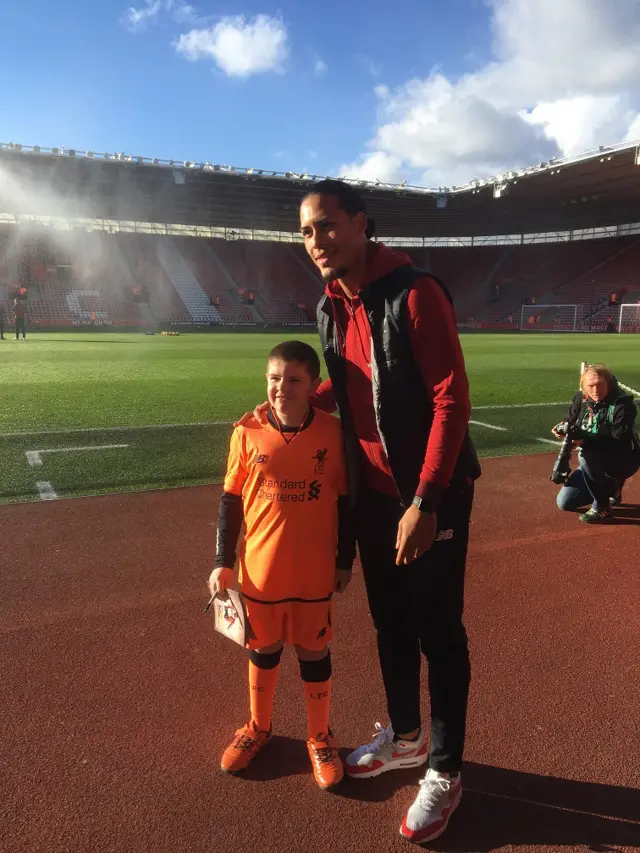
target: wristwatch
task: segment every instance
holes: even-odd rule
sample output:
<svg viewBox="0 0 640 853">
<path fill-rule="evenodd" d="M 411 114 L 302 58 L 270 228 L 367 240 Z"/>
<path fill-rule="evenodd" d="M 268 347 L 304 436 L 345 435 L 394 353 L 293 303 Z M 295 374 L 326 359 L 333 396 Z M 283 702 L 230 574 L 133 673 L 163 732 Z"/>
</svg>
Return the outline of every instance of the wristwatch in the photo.
<svg viewBox="0 0 640 853">
<path fill-rule="evenodd" d="M 437 508 L 435 503 L 419 496 L 415 496 L 413 499 L 412 504 L 414 506 L 421 512 L 427 514 L 431 513 L 435 513 Z"/>
</svg>

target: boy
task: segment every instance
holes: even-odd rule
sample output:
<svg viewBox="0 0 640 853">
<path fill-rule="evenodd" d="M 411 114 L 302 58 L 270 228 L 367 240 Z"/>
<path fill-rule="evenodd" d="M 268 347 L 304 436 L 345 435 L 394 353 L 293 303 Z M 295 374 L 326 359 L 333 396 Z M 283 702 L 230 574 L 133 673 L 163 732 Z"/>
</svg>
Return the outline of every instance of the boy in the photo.
<svg viewBox="0 0 640 853">
<path fill-rule="evenodd" d="M 324 790 L 340 783 L 344 771 L 329 724 L 331 685 L 331 661 L 328 645 L 332 631 L 332 593 L 346 590 L 355 553 L 355 539 L 351 528 L 340 421 L 315 409 L 309 404 L 320 383 L 320 363 L 314 348 L 300 341 L 287 341 L 275 347 L 269 355 L 266 375 L 269 406 L 266 424 L 253 418 L 235 429 L 231 439 L 228 466 L 218 516 L 216 567 L 208 580 L 212 595 L 223 591 L 232 585 L 237 540 L 244 519 L 246 530 L 239 557 L 239 579 L 252 636 L 249 646 L 250 721 L 238 731 L 220 760 L 222 769 L 233 774 L 243 770 L 272 737 L 271 713 L 283 644 L 295 645 L 304 687 L 308 728 L 308 749 L 316 781 Z"/>
</svg>

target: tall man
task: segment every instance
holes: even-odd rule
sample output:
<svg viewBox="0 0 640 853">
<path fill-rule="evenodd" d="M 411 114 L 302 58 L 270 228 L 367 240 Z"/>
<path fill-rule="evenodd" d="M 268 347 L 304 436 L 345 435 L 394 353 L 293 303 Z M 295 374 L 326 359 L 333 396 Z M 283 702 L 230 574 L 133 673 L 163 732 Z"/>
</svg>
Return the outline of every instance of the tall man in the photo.
<svg viewBox="0 0 640 853">
<path fill-rule="evenodd" d="M 363 779 L 397 768 L 430 763 L 418 794 L 401 824 L 402 835 L 421 844 L 442 834 L 461 797 L 461 772 L 470 671 L 466 632 L 462 621 L 466 554 L 475 480 L 481 471 L 468 431 L 470 411 L 468 384 L 450 296 L 439 281 L 413 266 L 410 256 L 369 241 L 374 231 L 359 192 L 342 181 L 321 181 L 300 205 L 301 231 L 307 251 L 322 275 L 327 290 L 318 307 L 318 326 L 329 377 L 318 389 L 317 406 L 328 411 L 339 410 L 344 428 L 349 477 L 358 530 L 358 541 L 391 723 L 385 728 L 378 725 L 373 741 L 358 749 L 347 758 L 347 773 Z M 428 660 L 431 709 L 430 748 L 422 725 L 420 709 L 420 652 Z"/>
</svg>

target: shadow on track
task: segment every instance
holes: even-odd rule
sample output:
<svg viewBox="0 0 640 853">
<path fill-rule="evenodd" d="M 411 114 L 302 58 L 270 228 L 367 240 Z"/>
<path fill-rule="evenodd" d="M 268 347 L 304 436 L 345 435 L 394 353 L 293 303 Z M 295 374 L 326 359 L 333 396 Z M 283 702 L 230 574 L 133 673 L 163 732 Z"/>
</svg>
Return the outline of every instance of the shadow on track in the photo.
<svg viewBox="0 0 640 853">
<path fill-rule="evenodd" d="M 428 846 L 442 853 L 482 853 L 513 845 L 584 847 L 603 852 L 618 847 L 640 847 L 640 790 L 610 785 L 543 776 L 474 763 L 465 763 L 463 770 L 464 793 L 460 807 L 445 836 Z M 416 770 L 389 773 L 367 781 L 347 779 L 335 792 L 337 796 L 368 802 L 381 802 L 391 799 L 398 789 L 415 784 L 421 774 Z"/>
</svg>

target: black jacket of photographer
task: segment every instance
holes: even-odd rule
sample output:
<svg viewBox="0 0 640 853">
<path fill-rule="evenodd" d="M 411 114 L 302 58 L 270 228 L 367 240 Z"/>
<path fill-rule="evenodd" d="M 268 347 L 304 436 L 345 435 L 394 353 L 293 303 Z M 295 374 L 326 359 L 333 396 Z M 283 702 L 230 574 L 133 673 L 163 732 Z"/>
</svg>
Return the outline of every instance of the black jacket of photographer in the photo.
<svg viewBox="0 0 640 853">
<path fill-rule="evenodd" d="M 582 441 L 582 452 L 587 453 L 596 452 L 605 456 L 611 456 L 619 458 L 627 456 L 629 460 L 636 459 L 640 462 L 640 441 L 635 425 L 638 412 L 632 396 L 625 393 L 616 383 L 603 401 L 595 402 L 585 397 L 582 390 L 575 395 L 569 411 L 568 422 L 573 427 L 574 437 Z"/>
</svg>

